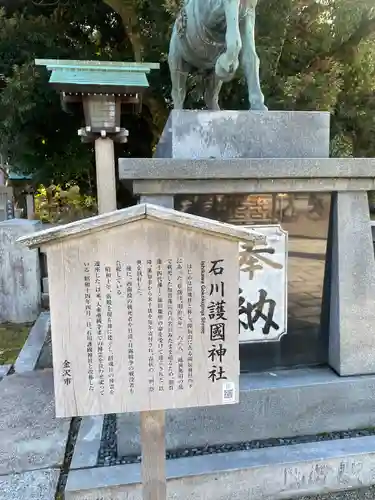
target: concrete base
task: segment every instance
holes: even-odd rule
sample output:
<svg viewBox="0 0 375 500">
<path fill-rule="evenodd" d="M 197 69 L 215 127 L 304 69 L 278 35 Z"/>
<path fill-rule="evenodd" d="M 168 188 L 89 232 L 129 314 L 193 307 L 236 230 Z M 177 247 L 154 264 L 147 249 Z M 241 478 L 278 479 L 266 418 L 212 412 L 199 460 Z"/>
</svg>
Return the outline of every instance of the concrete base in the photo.
<svg viewBox="0 0 375 500">
<path fill-rule="evenodd" d="M 316 443 L 302 444 L 263 449 L 178 459 L 167 461 L 168 499 L 201 500 L 269 500 L 286 499 L 297 496 L 369 486 L 375 483 L 375 437 L 366 437 Z M 132 464 L 120 466 L 72 471 L 69 475 L 65 491 L 65 500 L 142 500 L 140 464 Z"/>
<path fill-rule="evenodd" d="M 272 373 L 244 374 L 240 375 L 240 405 L 218 407 L 175 410 L 167 411 L 166 431 L 166 440 L 167 450 L 172 450 L 242 442 L 272 438 L 281 438 L 315 434 L 341 430 L 365 428 L 375 426 L 375 376 L 352 377 L 342 378 L 328 368 L 315 368 L 311 369 L 287 370 Z M 118 455 L 123 456 L 140 455 L 139 415 L 133 414 L 118 415 L 117 435 Z"/>
</svg>

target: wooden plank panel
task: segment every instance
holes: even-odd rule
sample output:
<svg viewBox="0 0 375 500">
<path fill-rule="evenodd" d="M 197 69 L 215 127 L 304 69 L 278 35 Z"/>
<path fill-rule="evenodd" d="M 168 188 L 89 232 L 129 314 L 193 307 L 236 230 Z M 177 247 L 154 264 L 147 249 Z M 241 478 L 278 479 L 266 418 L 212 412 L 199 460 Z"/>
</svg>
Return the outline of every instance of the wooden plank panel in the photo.
<svg viewBox="0 0 375 500">
<path fill-rule="evenodd" d="M 169 225 L 159 221 L 140 220 L 133 223 L 79 238 L 69 239 L 48 249 L 53 339 L 54 368 L 56 395 L 56 412 L 58 416 L 80 416 L 238 403 L 239 354 L 238 349 L 238 296 L 233 291 L 238 289 L 239 269 L 237 242 Z"/>
</svg>

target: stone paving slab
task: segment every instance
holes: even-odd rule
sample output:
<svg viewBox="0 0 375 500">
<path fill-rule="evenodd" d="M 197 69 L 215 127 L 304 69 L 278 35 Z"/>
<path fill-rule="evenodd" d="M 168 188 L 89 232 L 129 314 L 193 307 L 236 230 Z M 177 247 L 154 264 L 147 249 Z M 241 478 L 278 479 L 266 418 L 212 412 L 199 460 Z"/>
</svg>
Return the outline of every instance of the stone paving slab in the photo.
<svg viewBox="0 0 375 500">
<path fill-rule="evenodd" d="M 59 468 L 63 462 L 70 424 L 70 419 L 55 419 L 52 369 L 21 374 L 16 374 L 5 377 L 0 384 L 0 476 L 8 474 L 23 472 L 40 468 Z"/>
<path fill-rule="evenodd" d="M 42 312 L 31 329 L 27 339 L 14 365 L 14 371 L 17 373 L 25 373 L 34 370 L 36 366 L 50 328 L 50 312 Z"/>
<path fill-rule="evenodd" d="M 6 376 L 9 372 L 11 368 L 11 365 L 9 364 L 5 365 L 0 365 L 0 379 Z"/>
<path fill-rule="evenodd" d="M 31 471 L 19 474 L 12 474 L 4 476 L 0 476 L 0 500 L 54 500 L 60 473 L 59 469 L 50 469 L 48 470 L 41 470 Z"/>
<path fill-rule="evenodd" d="M 70 470 L 92 467 L 96 467 L 98 460 L 98 455 L 101 439 L 103 428 L 103 424 L 104 416 L 89 416 L 82 419 L 77 438 L 70 466 Z"/>
</svg>

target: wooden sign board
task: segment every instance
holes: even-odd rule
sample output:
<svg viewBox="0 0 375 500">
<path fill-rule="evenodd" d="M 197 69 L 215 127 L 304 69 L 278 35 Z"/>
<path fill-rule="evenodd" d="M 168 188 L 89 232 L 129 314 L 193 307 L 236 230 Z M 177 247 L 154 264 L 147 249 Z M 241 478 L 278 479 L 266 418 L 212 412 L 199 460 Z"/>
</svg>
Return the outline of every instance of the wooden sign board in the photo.
<svg viewBox="0 0 375 500">
<path fill-rule="evenodd" d="M 47 235 L 28 240 L 28 244 L 44 243 L 48 264 L 54 370 L 56 413 L 59 417 L 80 416 L 238 403 L 239 392 L 238 280 L 239 276 L 238 244 L 239 240 L 254 238 L 243 230 L 198 217 L 148 205 L 139 206 L 71 224 L 59 229 L 46 231 Z M 112 223 L 115 216 L 118 223 Z"/>
</svg>

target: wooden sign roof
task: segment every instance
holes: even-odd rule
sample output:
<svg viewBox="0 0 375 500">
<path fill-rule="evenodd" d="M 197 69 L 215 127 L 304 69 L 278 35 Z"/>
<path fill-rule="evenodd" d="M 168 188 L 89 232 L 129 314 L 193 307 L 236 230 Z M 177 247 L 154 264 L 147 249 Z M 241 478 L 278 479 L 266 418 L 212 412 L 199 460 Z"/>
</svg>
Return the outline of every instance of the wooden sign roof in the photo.
<svg viewBox="0 0 375 500">
<path fill-rule="evenodd" d="M 31 248 L 58 243 L 69 238 L 82 236 L 96 232 L 127 224 L 146 218 L 167 224 L 178 226 L 219 237 L 240 241 L 265 241 L 264 235 L 254 232 L 249 234 L 249 231 L 236 226 L 162 207 L 150 204 L 141 204 L 132 207 L 81 220 L 35 233 L 21 238 L 17 241 Z"/>
</svg>

